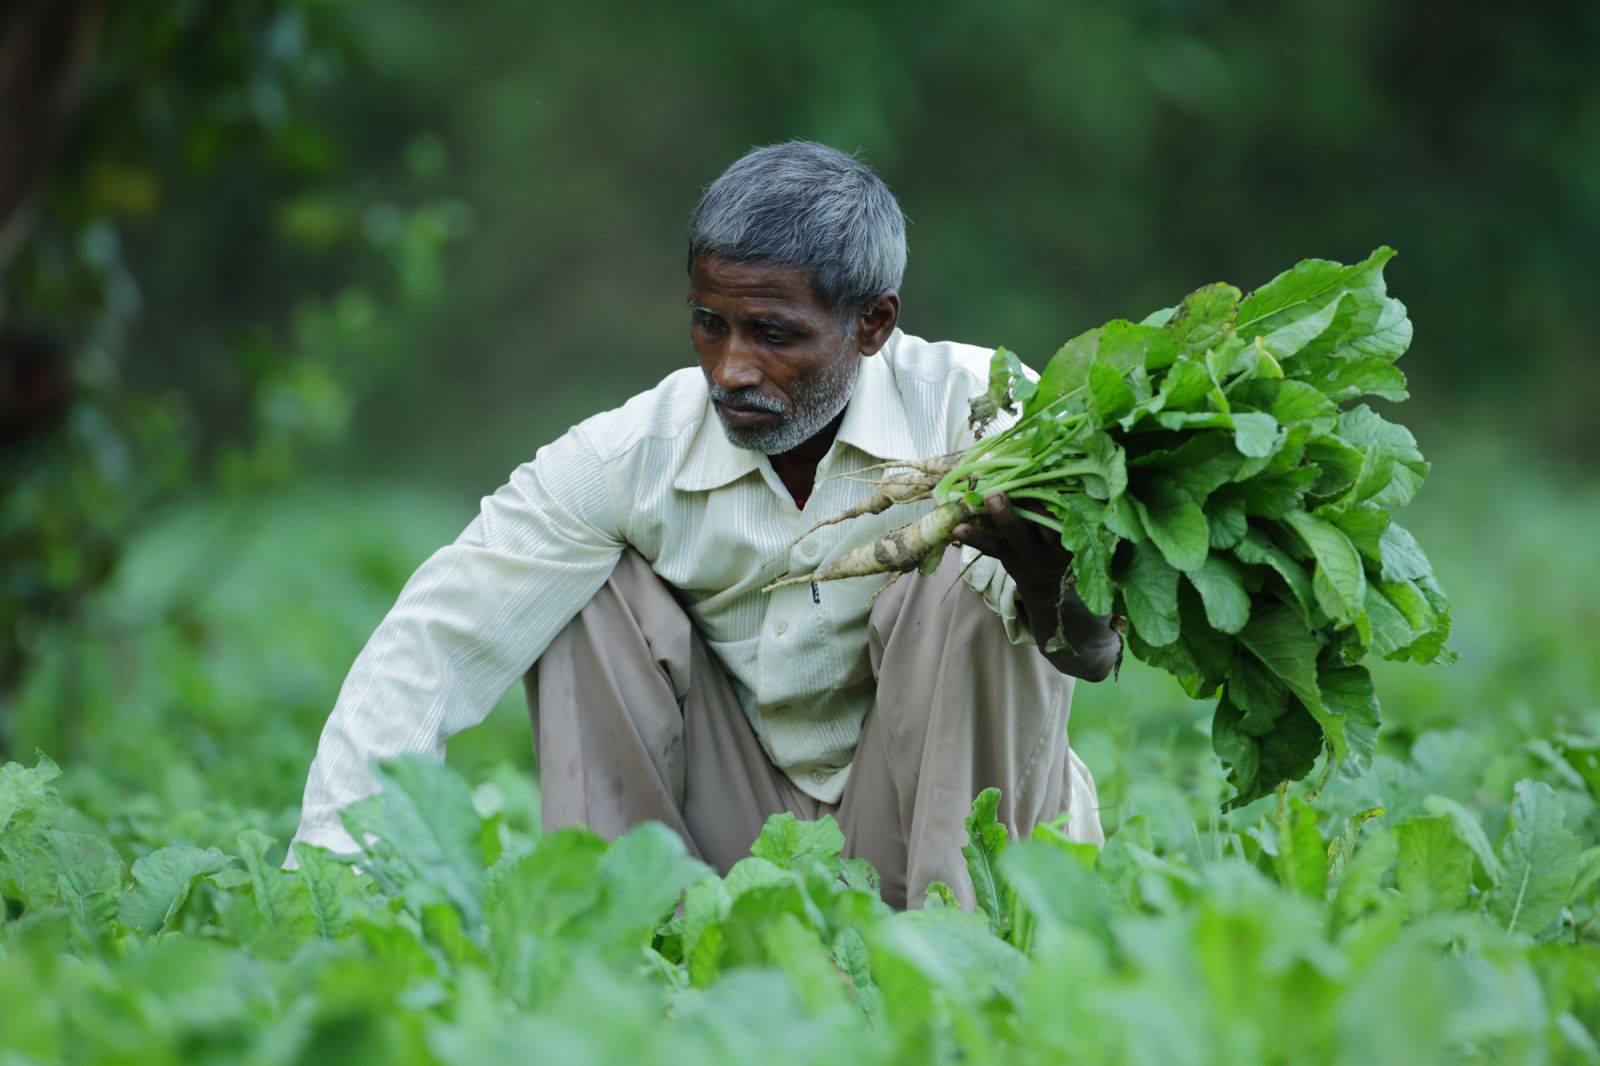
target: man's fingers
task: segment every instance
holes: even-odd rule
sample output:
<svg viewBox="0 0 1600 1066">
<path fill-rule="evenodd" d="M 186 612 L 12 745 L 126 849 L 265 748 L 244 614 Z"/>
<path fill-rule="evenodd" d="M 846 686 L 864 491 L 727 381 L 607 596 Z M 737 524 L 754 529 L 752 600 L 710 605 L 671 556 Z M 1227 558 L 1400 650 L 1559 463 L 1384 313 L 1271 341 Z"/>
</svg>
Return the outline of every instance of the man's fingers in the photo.
<svg viewBox="0 0 1600 1066">
<path fill-rule="evenodd" d="M 955 541 L 970 546 L 983 554 L 993 556 L 1004 551 L 1004 541 L 997 536 L 981 529 L 970 523 L 963 523 L 952 529 L 952 536 Z"/>
<path fill-rule="evenodd" d="M 1008 497 L 1002 492 L 994 492 L 985 497 L 984 502 L 989 516 L 1004 541 L 1016 558 L 1038 557 L 1042 546 L 1032 528 L 1034 524 L 1026 521 L 1017 515 Z"/>
</svg>

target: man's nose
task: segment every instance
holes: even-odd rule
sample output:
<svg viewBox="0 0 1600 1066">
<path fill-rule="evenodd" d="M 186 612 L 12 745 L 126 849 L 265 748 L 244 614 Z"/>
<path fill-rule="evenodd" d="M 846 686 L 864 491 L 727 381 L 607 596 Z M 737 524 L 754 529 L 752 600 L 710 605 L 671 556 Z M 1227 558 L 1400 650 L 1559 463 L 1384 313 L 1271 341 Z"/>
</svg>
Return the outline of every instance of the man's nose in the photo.
<svg viewBox="0 0 1600 1066">
<path fill-rule="evenodd" d="M 734 390 L 759 386 L 764 379 L 756 353 L 750 346 L 743 344 L 736 338 L 730 338 L 723 346 L 712 375 L 716 384 L 725 389 Z"/>
</svg>

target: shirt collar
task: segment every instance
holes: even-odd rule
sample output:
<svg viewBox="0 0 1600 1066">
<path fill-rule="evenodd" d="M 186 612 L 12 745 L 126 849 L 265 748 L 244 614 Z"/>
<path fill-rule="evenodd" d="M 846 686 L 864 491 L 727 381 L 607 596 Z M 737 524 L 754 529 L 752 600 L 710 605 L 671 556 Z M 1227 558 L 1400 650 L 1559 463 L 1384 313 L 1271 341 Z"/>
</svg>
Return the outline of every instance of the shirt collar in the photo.
<svg viewBox="0 0 1600 1066">
<path fill-rule="evenodd" d="M 880 460 L 916 458 L 915 443 L 895 380 L 892 363 L 903 334 L 897 327 L 881 351 L 862 360 L 855 387 L 836 438 Z M 734 446 L 727 438 L 708 398 L 700 422 L 672 485 L 679 491 L 704 491 L 724 486 L 751 472 L 759 470 L 763 457 L 759 452 Z"/>
<path fill-rule="evenodd" d="M 903 332 L 897 328 L 882 349 L 874 355 L 863 358 L 855 389 L 836 438 L 879 460 L 919 458 L 915 437 L 908 422 L 904 401 L 897 386 L 894 370 Z"/>
</svg>

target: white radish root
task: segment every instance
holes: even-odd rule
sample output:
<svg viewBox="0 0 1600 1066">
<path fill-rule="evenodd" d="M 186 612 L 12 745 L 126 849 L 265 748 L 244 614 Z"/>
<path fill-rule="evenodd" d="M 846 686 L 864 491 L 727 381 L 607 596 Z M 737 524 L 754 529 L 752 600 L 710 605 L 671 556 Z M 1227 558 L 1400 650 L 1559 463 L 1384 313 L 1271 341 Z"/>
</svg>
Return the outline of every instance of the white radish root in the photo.
<svg viewBox="0 0 1600 1066">
<path fill-rule="evenodd" d="M 902 468 L 932 477 L 936 482 L 958 466 L 966 458 L 962 452 L 954 452 L 926 459 L 897 460 L 878 463 L 855 470 L 831 475 L 823 480 L 829 480 L 842 477 L 849 478 L 856 478 L 861 474 L 877 470 L 896 468 Z"/>
<path fill-rule="evenodd" d="M 941 477 L 914 470 L 872 482 L 879 490 L 867 499 L 837 514 L 819 521 L 795 538 L 781 551 L 766 561 L 764 567 L 787 555 L 798 543 L 819 529 L 865 515 L 876 515 L 898 504 L 918 502 L 929 497 Z"/>
<path fill-rule="evenodd" d="M 920 567 L 932 556 L 943 551 L 955 526 L 978 513 L 959 498 L 943 504 L 916 521 L 900 527 L 871 542 L 851 550 L 813 573 L 785 578 L 764 587 L 765 592 L 790 585 L 880 574 L 905 572 Z"/>
<path fill-rule="evenodd" d="M 861 516 L 878 514 L 897 504 L 917 502 L 928 497 L 939 481 L 939 477 L 928 473 L 913 470 L 877 481 L 878 491 L 866 500 L 835 515 L 819 521 L 791 542 L 791 547 L 820 528 Z"/>
</svg>

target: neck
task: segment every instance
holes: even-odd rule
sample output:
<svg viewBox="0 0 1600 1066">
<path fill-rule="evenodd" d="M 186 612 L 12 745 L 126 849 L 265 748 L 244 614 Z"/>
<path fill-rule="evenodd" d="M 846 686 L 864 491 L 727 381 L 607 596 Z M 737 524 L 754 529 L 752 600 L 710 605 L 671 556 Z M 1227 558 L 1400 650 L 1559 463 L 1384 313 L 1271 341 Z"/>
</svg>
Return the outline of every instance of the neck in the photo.
<svg viewBox="0 0 1600 1066">
<path fill-rule="evenodd" d="M 846 412 L 842 411 L 817 433 L 789 451 L 768 456 L 774 471 L 793 497 L 798 499 L 808 497 L 814 484 L 816 467 L 832 445 Z"/>
</svg>

